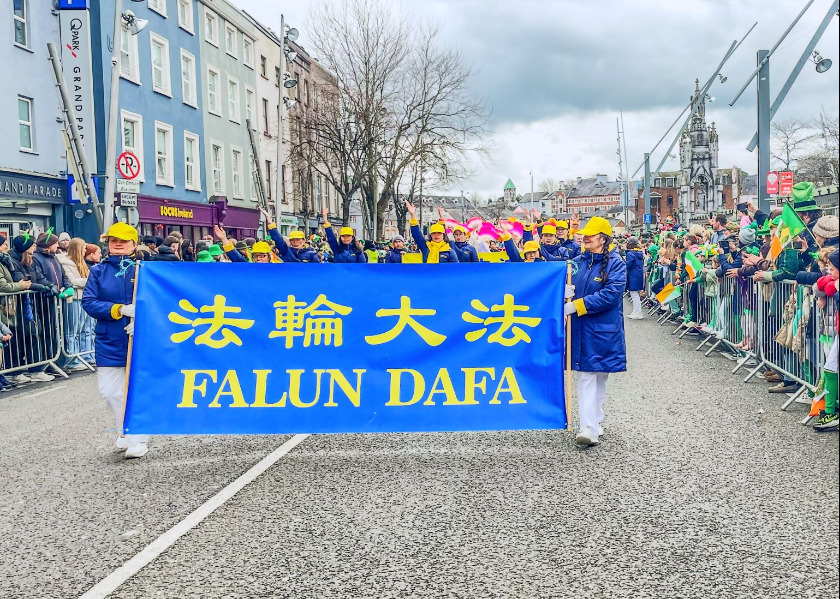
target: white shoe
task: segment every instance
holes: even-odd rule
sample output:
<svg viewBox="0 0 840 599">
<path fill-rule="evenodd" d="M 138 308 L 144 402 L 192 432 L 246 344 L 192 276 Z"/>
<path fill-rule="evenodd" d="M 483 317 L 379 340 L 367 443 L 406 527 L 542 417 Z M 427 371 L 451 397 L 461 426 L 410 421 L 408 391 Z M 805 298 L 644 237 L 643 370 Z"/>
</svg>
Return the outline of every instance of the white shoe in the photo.
<svg viewBox="0 0 840 599">
<path fill-rule="evenodd" d="M 627 316 L 628 319 L 639 320 L 643 319 L 643 315 L 640 313 L 632 313 Z"/>
<path fill-rule="evenodd" d="M 123 436 L 118 436 L 115 444 L 118 450 L 123 451 L 127 450 L 129 446 L 129 442 L 127 438 Z"/>
<path fill-rule="evenodd" d="M 144 456 L 148 452 L 148 448 L 146 443 L 133 443 L 126 449 L 125 456 L 126 459 L 139 458 Z"/>
<path fill-rule="evenodd" d="M 24 374 L 19 374 L 14 378 L 14 382 L 18 384 L 22 384 L 31 383 L 32 379 L 28 376 Z"/>
<path fill-rule="evenodd" d="M 44 382 L 49 382 L 54 380 L 56 377 L 45 372 L 37 372 L 30 375 L 31 381 Z"/>
<path fill-rule="evenodd" d="M 576 443 L 579 445 L 590 446 L 594 446 L 599 444 L 599 440 L 597 432 L 594 431 L 588 427 L 584 427 L 578 434 L 576 438 Z"/>
</svg>

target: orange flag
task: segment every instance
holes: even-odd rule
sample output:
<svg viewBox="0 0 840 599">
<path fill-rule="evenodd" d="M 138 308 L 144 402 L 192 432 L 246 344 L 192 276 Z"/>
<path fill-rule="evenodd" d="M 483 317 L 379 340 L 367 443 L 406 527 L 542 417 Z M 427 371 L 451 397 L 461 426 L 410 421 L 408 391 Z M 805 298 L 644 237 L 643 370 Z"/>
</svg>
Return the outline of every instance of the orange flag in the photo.
<svg viewBox="0 0 840 599">
<path fill-rule="evenodd" d="M 772 260 L 776 260 L 781 253 L 782 253 L 783 247 L 777 235 L 773 235 L 772 237 L 770 250 L 769 254 Z"/>
</svg>

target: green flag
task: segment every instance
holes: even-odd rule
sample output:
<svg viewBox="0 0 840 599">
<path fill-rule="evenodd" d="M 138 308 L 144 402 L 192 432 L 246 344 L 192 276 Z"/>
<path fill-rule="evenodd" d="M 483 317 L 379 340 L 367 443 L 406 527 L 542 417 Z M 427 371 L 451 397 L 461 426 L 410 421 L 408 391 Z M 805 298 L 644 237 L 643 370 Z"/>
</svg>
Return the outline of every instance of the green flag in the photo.
<svg viewBox="0 0 840 599">
<path fill-rule="evenodd" d="M 790 204 L 784 204 L 782 215 L 782 222 L 788 230 L 791 239 L 799 235 L 806 227 L 797 213 Z"/>
</svg>

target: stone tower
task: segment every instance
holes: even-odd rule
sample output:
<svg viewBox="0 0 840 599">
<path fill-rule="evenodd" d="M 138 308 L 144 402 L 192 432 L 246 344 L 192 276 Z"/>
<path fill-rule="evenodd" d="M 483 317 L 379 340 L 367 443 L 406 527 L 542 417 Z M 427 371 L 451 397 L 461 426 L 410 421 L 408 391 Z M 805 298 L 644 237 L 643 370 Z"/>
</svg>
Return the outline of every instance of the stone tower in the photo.
<svg viewBox="0 0 840 599">
<path fill-rule="evenodd" d="M 680 140 L 680 177 L 679 208 L 683 222 L 693 216 L 707 215 L 721 209 L 721 195 L 717 185 L 718 153 L 718 136 L 713 123 L 710 129 L 706 122 L 706 97 L 700 95 L 699 80 L 696 80 L 694 93 L 690 100 L 692 107 L 697 109 L 689 123 L 683 131 Z"/>
<path fill-rule="evenodd" d="M 516 188 L 514 184 L 511 179 L 508 179 L 504 187 L 503 195 L 505 204 L 508 205 L 515 203 L 516 199 Z"/>
</svg>

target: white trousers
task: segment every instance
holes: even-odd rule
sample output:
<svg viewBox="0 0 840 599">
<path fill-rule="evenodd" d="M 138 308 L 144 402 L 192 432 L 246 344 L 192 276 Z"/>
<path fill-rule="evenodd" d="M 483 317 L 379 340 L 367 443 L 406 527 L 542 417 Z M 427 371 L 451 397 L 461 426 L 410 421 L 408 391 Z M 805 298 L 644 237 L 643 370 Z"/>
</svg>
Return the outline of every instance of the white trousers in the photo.
<svg viewBox="0 0 840 599">
<path fill-rule="evenodd" d="M 836 335 L 826 355 L 826 361 L 824 366 L 824 370 L 830 371 L 835 373 L 838 372 L 838 353 L 840 353 L 840 335 Z"/>
<path fill-rule="evenodd" d="M 126 369 L 123 367 L 98 367 L 98 381 L 99 391 L 105 400 L 114 417 L 118 431 L 122 431 L 123 421 L 123 413 L 125 390 L 125 379 Z M 129 444 L 138 443 L 144 443 L 148 441 L 150 435 L 125 435 Z"/>
<path fill-rule="evenodd" d="M 604 419 L 603 405 L 606 392 L 606 386 L 609 373 L 591 372 L 579 372 L 578 393 L 578 398 L 580 429 L 589 428 L 600 435 L 602 432 L 601 425 Z"/>
<path fill-rule="evenodd" d="M 642 308 L 640 296 L 640 291 L 630 291 L 630 293 L 633 309 L 633 314 L 642 314 Z"/>
</svg>

